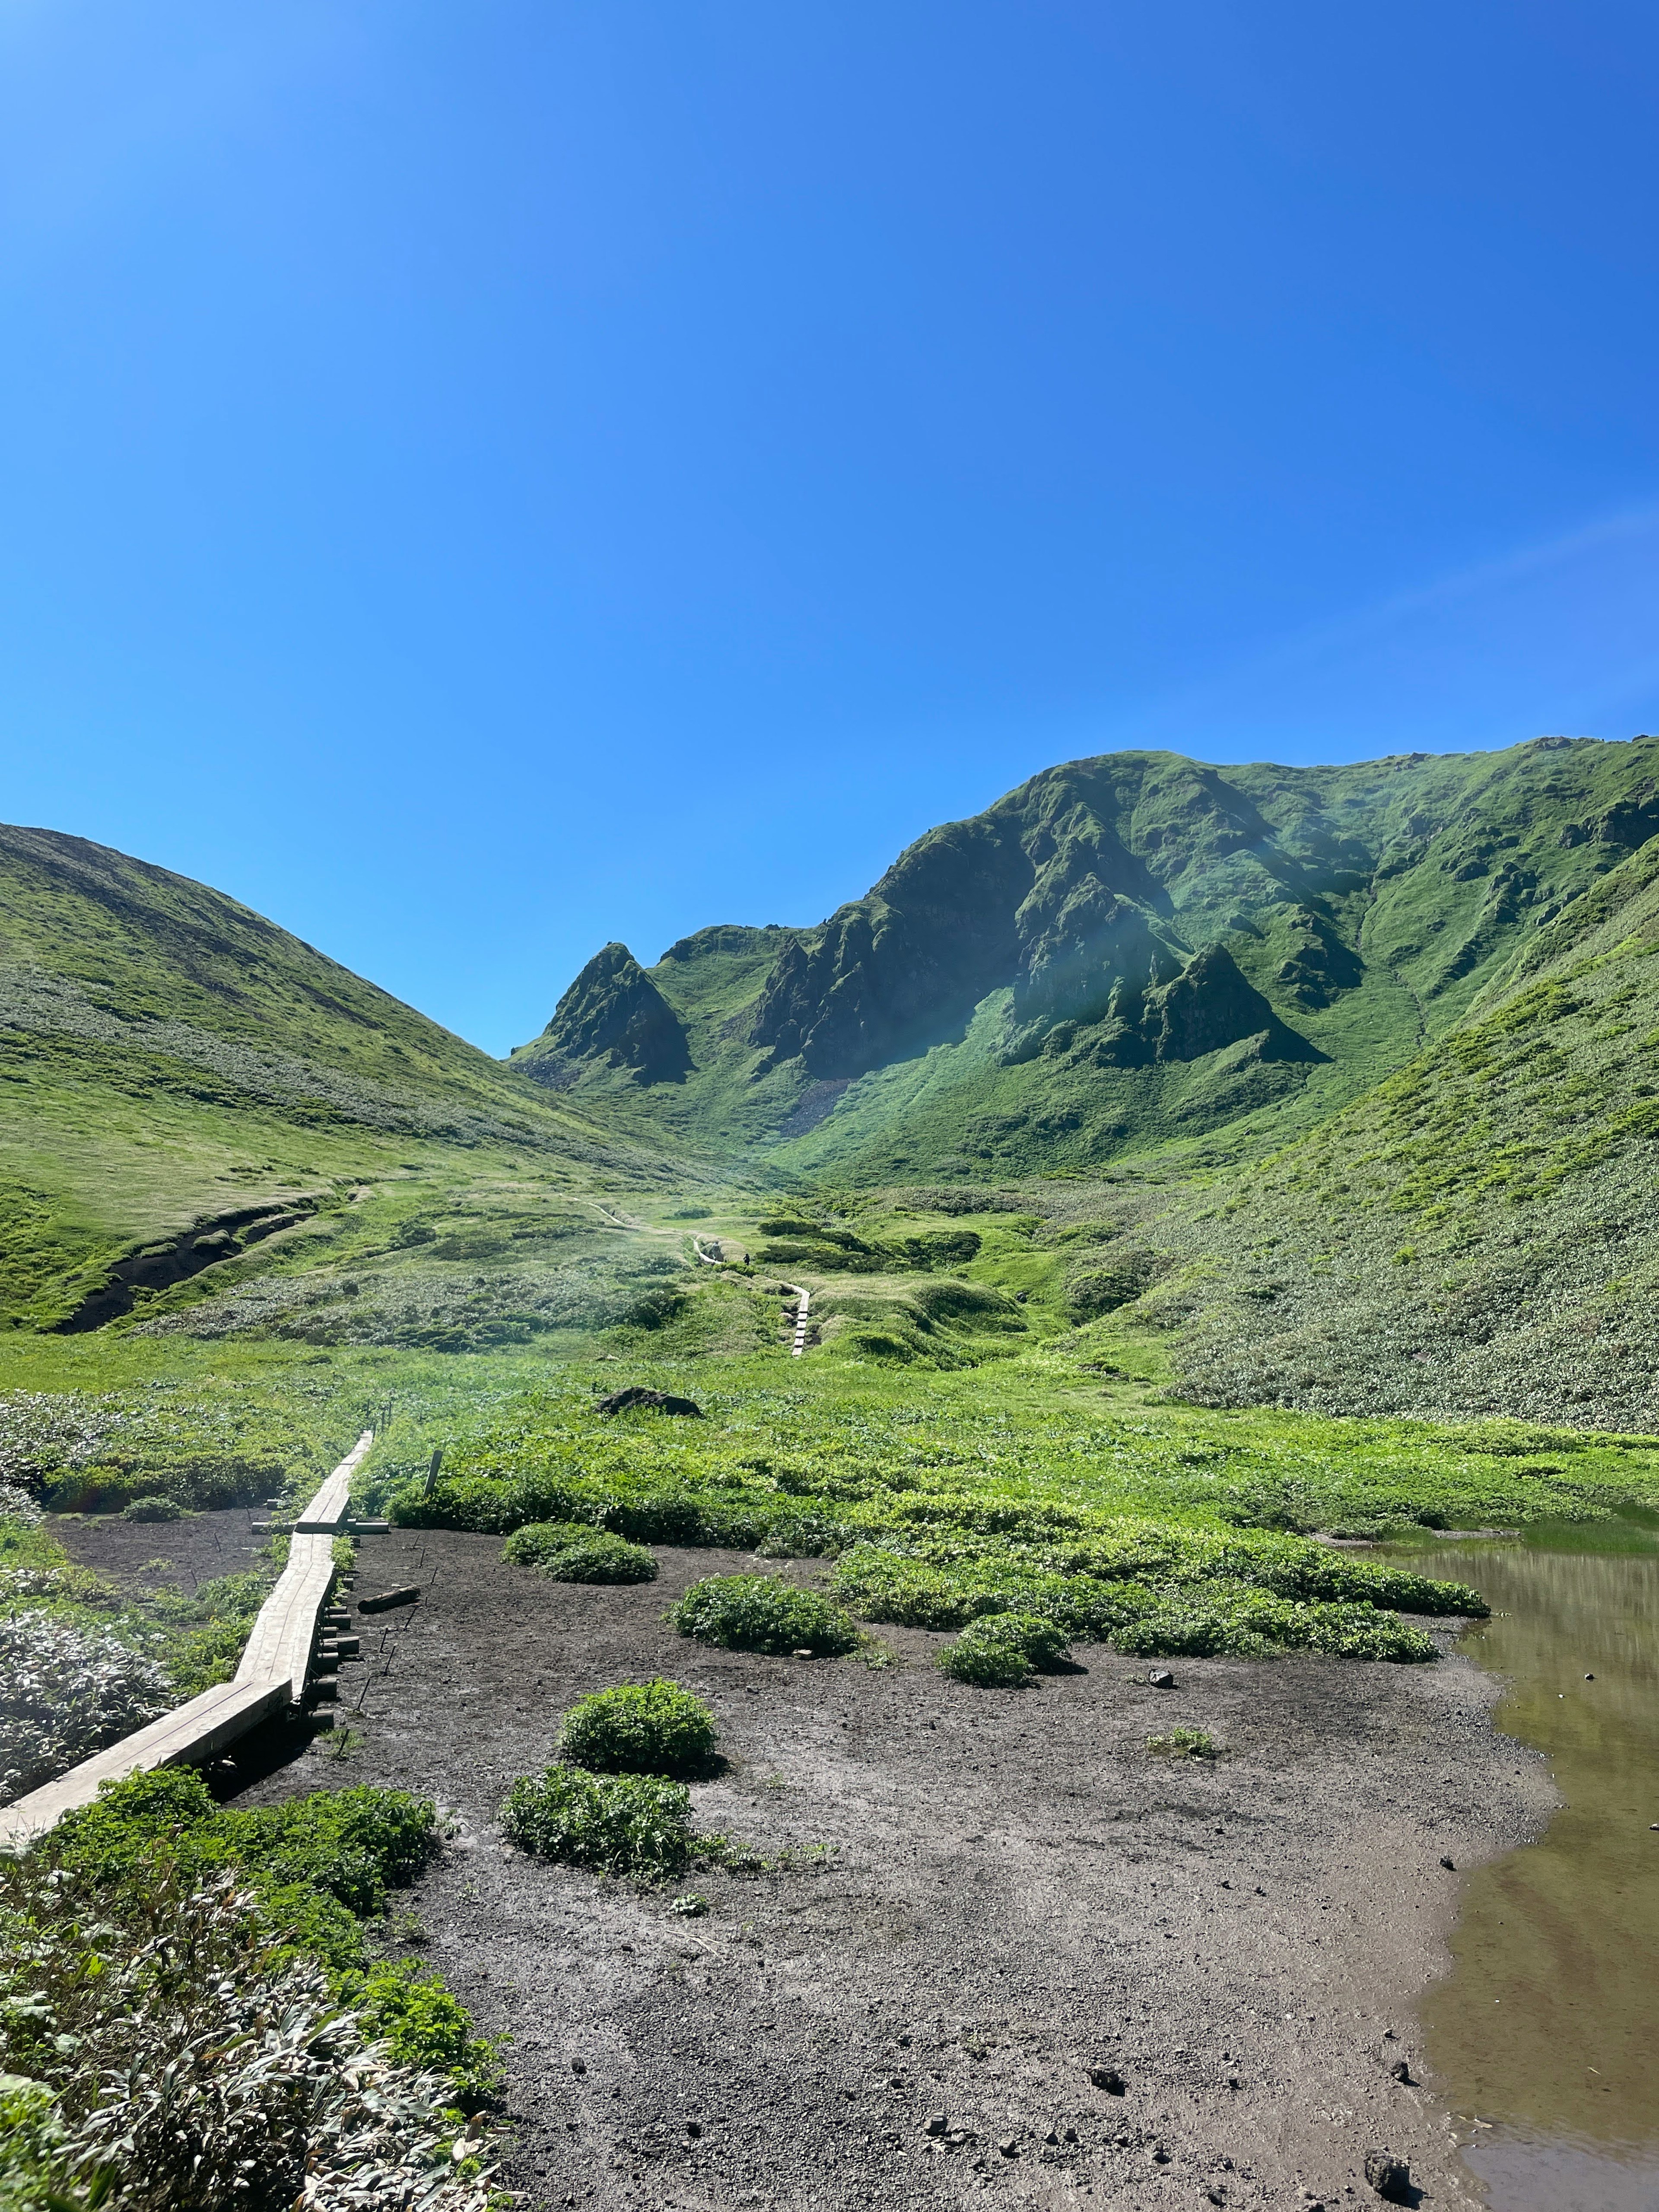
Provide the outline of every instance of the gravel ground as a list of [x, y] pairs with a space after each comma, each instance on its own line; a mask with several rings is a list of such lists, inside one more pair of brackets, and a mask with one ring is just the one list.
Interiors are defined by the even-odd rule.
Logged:
[[[1413, 2000], [1445, 1967], [1460, 1870], [1534, 1833], [1553, 1802], [1543, 1763], [1491, 1729], [1497, 1685], [1459, 1656], [1418, 1668], [1321, 1660], [1175, 1662], [1173, 1690], [1102, 1646], [1080, 1649], [1084, 1668], [1020, 1693], [954, 1685], [928, 1664], [940, 1637], [882, 1629], [897, 1663], [801, 1662], [703, 1650], [666, 1627], [662, 1608], [696, 1577], [756, 1565], [740, 1555], [661, 1549], [659, 1583], [617, 1589], [565, 1586], [501, 1563], [497, 1540], [441, 1531], [367, 1539], [355, 1596], [415, 1583], [417, 1605], [362, 1620], [363, 1660], [341, 1670], [340, 1717], [364, 1737], [348, 1761], [289, 1735], [249, 1740], [226, 1784], [251, 1803], [334, 1784], [381, 1782], [433, 1795], [453, 1816], [454, 1836], [407, 1901], [426, 1928], [428, 1956], [489, 2028], [511, 2033], [501, 2175], [525, 2206], [674, 2208], [1007, 2205], [1253, 2206], [1370, 2202], [1364, 2154], [1386, 2145], [1433, 2207], [1475, 2204], [1434, 2088], [1399, 2083], [1389, 2069], [1403, 2057], [1417, 2074]], [[692, 1791], [698, 1822], [764, 1849], [831, 1847], [821, 1866], [758, 1876], [700, 1871], [707, 1917], [677, 1917], [670, 1899], [539, 1863], [503, 1844], [495, 1815], [512, 1778], [546, 1763], [562, 1709], [585, 1691], [664, 1673], [697, 1690], [718, 1714], [727, 1770]], [[1146, 1741], [1179, 1724], [1207, 1729], [1226, 1752], [1215, 1764], [1159, 1757]], [[186, 1522], [140, 1531], [146, 1558], [191, 1542]], [[1115, 2069], [1121, 2094], [1095, 2085], [1090, 2069]]]

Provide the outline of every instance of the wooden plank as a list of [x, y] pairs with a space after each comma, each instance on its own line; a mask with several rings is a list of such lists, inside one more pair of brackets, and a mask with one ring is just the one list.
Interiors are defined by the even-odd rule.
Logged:
[[332, 1585], [332, 1540], [348, 1516], [350, 1481], [374, 1439], [368, 1431], [323, 1485], [301, 1517], [319, 1533], [295, 1533], [283, 1572], [256, 1620], [234, 1680], [211, 1688], [0, 1811], [0, 1849], [17, 1850], [51, 1829], [64, 1813], [94, 1799], [101, 1783], [167, 1765], [202, 1763], [275, 1711], [303, 1698], [316, 1640], [319, 1618]]
[[0, 1848], [15, 1851], [52, 1828], [64, 1812], [93, 1801], [102, 1782], [173, 1764], [201, 1764], [287, 1702], [286, 1685], [269, 1682], [219, 1684], [0, 1811]]

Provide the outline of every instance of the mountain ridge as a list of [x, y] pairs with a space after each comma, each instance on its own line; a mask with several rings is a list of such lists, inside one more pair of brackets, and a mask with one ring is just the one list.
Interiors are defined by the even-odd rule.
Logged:
[[[877, 1182], [897, 1170], [969, 1172], [987, 1121], [1073, 1120], [1063, 1165], [1081, 1168], [1207, 1132], [1292, 1100], [1296, 1065], [1374, 1082], [1459, 1019], [1538, 927], [1659, 827], [1659, 739], [1547, 738], [1488, 755], [1401, 754], [1340, 768], [1218, 767], [1168, 753], [1105, 754], [1042, 771], [977, 816], [924, 833], [870, 888], [814, 928], [762, 933], [729, 923], [692, 934], [641, 974], [680, 1023], [690, 1059], [666, 1097], [635, 1068], [624, 1081], [578, 1055], [566, 1065], [574, 1093], [624, 1125], [737, 1156], [761, 1148], [788, 1170]], [[1193, 1081], [1194, 1064], [1261, 1037], [1257, 1079]], [[1034, 1170], [1053, 1127], [990, 1152], [1010, 1172]], [[1181, 979], [1195, 1019], [1172, 1024], [1152, 1001]], [[1126, 1076], [1113, 1094], [1087, 1074], [1115, 1069]], [[952, 1137], [945, 1096], [954, 1088], [960, 1109]], [[933, 1129], [914, 1121], [924, 1091]]]

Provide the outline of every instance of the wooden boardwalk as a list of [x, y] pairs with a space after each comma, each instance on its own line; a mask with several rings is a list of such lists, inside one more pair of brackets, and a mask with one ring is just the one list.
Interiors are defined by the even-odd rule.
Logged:
[[171, 1764], [201, 1764], [259, 1722], [303, 1698], [316, 1642], [319, 1618], [332, 1584], [332, 1541], [347, 1528], [350, 1482], [374, 1439], [367, 1431], [304, 1509], [295, 1525], [285, 1571], [258, 1616], [234, 1681], [216, 1686], [0, 1810], [0, 1850], [16, 1851], [48, 1831], [65, 1812], [94, 1800], [101, 1783]]

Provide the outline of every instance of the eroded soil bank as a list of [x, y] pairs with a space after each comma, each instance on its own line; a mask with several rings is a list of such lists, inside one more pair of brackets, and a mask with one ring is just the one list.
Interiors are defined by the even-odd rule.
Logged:
[[[356, 1595], [414, 1582], [418, 1605], [363, 1620], [363, 1660], [342, 1672], [341, 1719], [364, 1732], [354, 1758], [252, 1740], [225, 1785], [250, 1801], [368, 1780], [428, 1792], [454, 1811], [459, 1832], [407, 1901], [426, 1927], [425, 1951], [488, 2027], [512, 2033], [504, 2179], [530, 2205], [681, 2208], [1008, 2205], [1272, 2206], [1374, 2201], [1362, 2178], [1365, 2152], [1387, 2145], [1435, 2207], [1472, 2203], [1443, 2106], [1389, 2070], [1402, 2057], [1419, 2071], [1413, 2004], [1443, 1968], [1462, 1869], [1537, 1832], [1554, 1801], [1541, 1762], [1492, 1729], [1495, 1682], [1460, 1656], [1419, 1668], [1318, 1660], [1176, 1662], [1175, 1690], [1149, 1687], [1142, 1668], [1099, 1646], [1080, 1650], [1087, 1669], [1018, 1694], [953, 1685], [929, 1664], [939, 1637], [881, 1630], [898, 1664], [805, 1663], [702, 1650], [662, 1622], [663, 1607], [698, 1576], [757, 1564], [737, 1555], [662, 1550], [660, 1582], [633, 1589], [574, 1588], [501, 1564], [496, 1540], [447, 1532], [399, 1532], [367, 1542]], [[822, 1870], [687, 1878], [709, 1901], [706, 1918], [677, 1917], [669, 1900], [539, 1863], [503, 1846], [494, 1820], [511, 1780], [546, 1763], [560, 1711], [585, 1691], [665, 1673], [697, 1690], [718, 1713], [729, 1770], [693, 1792], [698, 1820], [763, 1849], [834, 1847]], [[1207, 1729], [1227, 1751], [1214, 1765], [1158, 1757], [1146, 1741], [1181, 1724]], [[1125, 2077], [1121, 2097], [1091, 2084], [1100, 2063]], [[925, 2124], [941, 2112], [958, 2142], [942, 2145]], [[165, 1553], [173, 1528], [154, 1528], [145, 1545]]]

